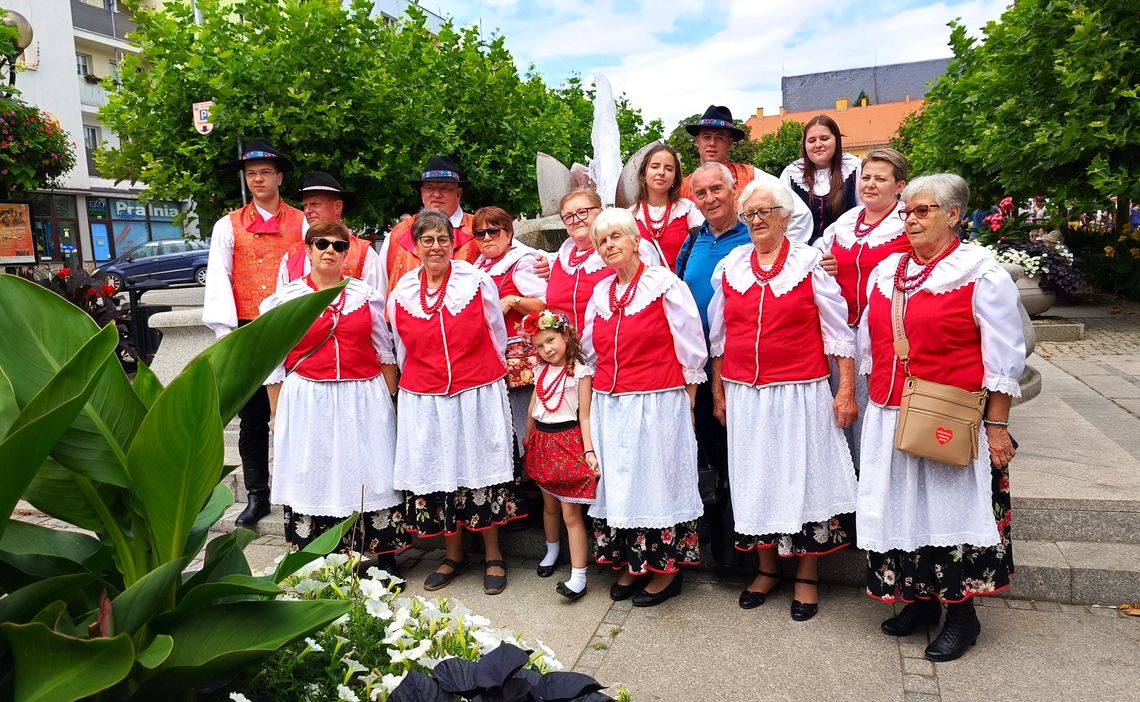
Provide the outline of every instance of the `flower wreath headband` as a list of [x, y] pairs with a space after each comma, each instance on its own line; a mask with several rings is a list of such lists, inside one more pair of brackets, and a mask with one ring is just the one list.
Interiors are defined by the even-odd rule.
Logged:
[[541, 331], [549, 331], [566, 332], [570, 327], [570, 322], [567, 315], [547, 310], [528, 313], [521, 322], [521, 330], [528, 337], [532, 337]]

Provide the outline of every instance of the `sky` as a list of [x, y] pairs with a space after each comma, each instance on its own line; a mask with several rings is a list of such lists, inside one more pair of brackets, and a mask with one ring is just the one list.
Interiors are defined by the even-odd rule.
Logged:
[[946, 57], [950, 56], [948, 22], [958, 17], [975, 36], [988, 21], [998, 19], [1009, 0], [794, 0], [684, 0], [676, 2], [634, 0], [421, 0], [422, 6], [464, 24], [479, 24], [485, 36], [501, 35], [522, 70], [533, 64], [549, 86], [559, 85], [575, 71], [587, 78], [597, 70], [608, 75], [616, 96], [624, 91], [647, 118], [662, 118], [668, 131], [681, 119], [704, 110], [709, 104], [727, 105], [737, 119], [745, 119], [759, 107], [772, 115], [781, 105], [780, 80], [782, 76]]

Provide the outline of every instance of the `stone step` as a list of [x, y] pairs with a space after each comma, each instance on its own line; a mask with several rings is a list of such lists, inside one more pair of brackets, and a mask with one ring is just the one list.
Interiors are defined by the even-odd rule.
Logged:
[[1015, 496], [1013, 500], [1013, 519], [1012, 526], [1014, 537], [1020, 540], [1045, 541], [1105, 542], [1127, 544], [1140, 544], [1140, 500], [1076, 500], [1049, 498], [1019, 498]]

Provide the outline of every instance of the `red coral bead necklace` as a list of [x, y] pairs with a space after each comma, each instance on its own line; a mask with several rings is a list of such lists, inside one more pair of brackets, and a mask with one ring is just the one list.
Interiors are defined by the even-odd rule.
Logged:
[[872, 232], [889, 217], [895, 212], [897, 202], [884, 216], [874, 223], [866, 224], [865, 220], [867, 212], [866, 207], [859, 212], [854, 228], [854, 234], [857, 239], [863, 239]]
[[650, 215], [648, 201], [643, 201], [642, 208], [644, 223], [652, 238], [656, 240], [660, 239], [668, 223], [673, 203], [669, 200], [666, 204], [663, 216], [660, 220], [653, 219]]
[[638, 284], [645, 267], [644, 263], [638, 261], [638, 268], [623, 294], [619, 298], [616, 292], [618, 282], [616, 276], [610, 287], [608, 295], [609, 299], [609, 305], [611, 312], [616, 313], [624, 310], [633, 300], [636, 294]]
[[790, 241], [785, 238], [775, 260], [770, 269], [766, 271], [762, 268], [759, 262], [757, 250], [753, 249], [750, 259], [752, 271], [759, 282], [766, 282], [771, 280], [777, 276], [781, 272], [785, 265], [790, 251]]
[[901, 292], [907, 293], [918, 289], [931, 275], [936, 265], [956, 250], [961, 244], [961, 240], [955, 237], [951, 243], [922, 267], [914, 276], [907, 276], [907, 270], [911, 260], [918, 262], [917, 256], [913, 247], [902, 255], [895, 273], [894, 280], [895, 288]]
[[[546, 378], [551, 366], [545, 363], [539, 374], [536, 391], [539, 400], [545, 410], [549, 413], [554, 413], [561, 406], [565, 396], [568, 375], [566, 365], [562, 366], [550, 385], [546, 385]], [[557, 395], [557, 399], [552, 406], [549, 401]]]
[[433, 303], [429, 304], [428, 300], [429, 296], [428, 289], [427, 273], [425, 268], [421, 267], [420, 280], [420, 300], [421, 306], [424, 311], [429, 317], [435, 314], [443, 305], [448, 284], [452, 270], [450, 262], [437, 292]]

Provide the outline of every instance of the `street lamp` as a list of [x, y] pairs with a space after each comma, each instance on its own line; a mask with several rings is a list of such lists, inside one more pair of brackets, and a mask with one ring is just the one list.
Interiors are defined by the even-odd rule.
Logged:
[[0, 55], [0, 69], [6, 68], [9, 74], [8, 86], [15, 86], [16, 70], [15, 63], [20, 54], [31, 45], [33, 34], [31, 25], [21, 14], [9, 10], [4, 13], [0, 22], [4, 25], [16, 28], [18, 35], [12, 48]]

